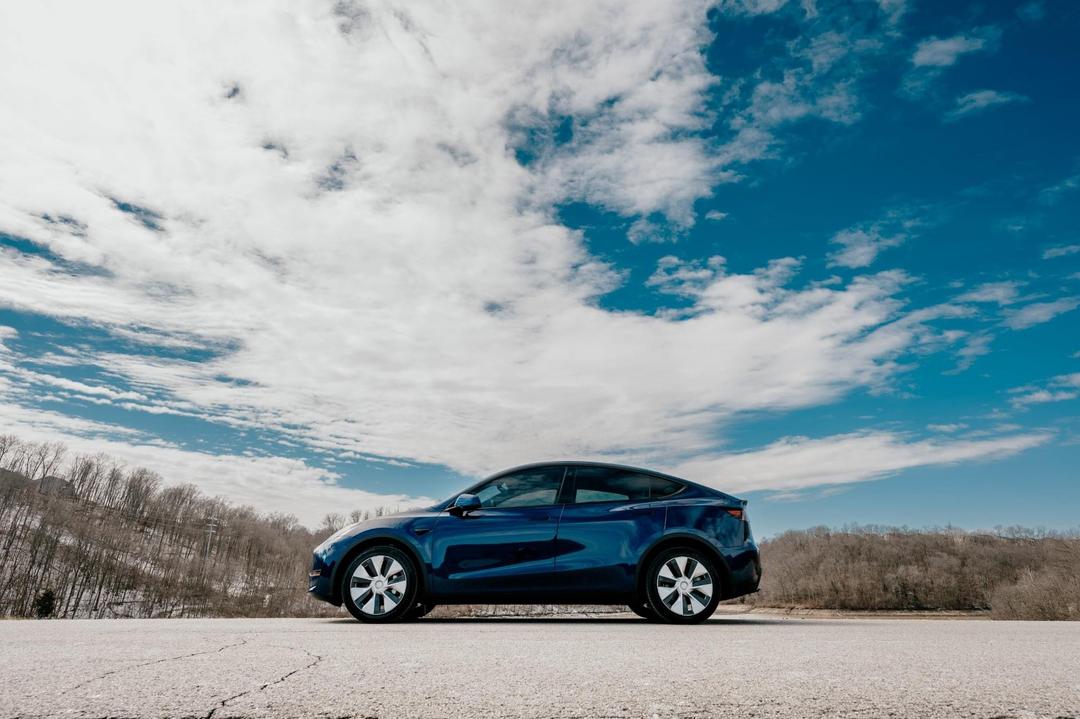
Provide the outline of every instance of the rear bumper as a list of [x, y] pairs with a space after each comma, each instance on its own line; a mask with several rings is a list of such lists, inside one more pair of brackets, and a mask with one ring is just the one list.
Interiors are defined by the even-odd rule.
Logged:
[[724, 599], [729, 599], [756, 592], [759, 587], [761, 576], [761, 567], [759, 551], [755, 545], [751, 544], [741, 548], [724, 551], [725, 559], [729, 569], [728, 584], [724, 593]]

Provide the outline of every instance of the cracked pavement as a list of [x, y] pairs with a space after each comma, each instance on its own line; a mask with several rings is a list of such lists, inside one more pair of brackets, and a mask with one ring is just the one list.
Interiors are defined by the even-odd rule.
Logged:
[[347, 619], [256, 619], [0, 621], [0, 717], [187, 717], [209, 719], [236, 717], [664, 717], [675, 716], [836, 717], [1080, 717], [1080, 623], [993, 622], [978, 620], [800, 618], [756, 615], [721, 615], [696, 628], [652, 624], [628, 615], [531, 619], [426, 619], [406, 625], [362, 625]]

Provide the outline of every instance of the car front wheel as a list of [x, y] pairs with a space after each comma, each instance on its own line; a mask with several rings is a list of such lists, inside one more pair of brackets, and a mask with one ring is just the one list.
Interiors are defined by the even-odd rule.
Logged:
[[418, 582], [417, 572], [411, 559], [399, 549], [389, 546], [378, 546], [367, 549], [350, 562], [343, 576], [342, 599], [347, 609], [358, 621], [373, 623], [398, 621], [407, 618], [416, 601]]
[[646, 580], [650, 608], [664, 621], [672, 623], [697, 623], [703, 621], [713, 614], [720, 600], [720, 577], [713, 559], [699, 550], [688, 548], [674, 548], [661, 553], [650, 563]]

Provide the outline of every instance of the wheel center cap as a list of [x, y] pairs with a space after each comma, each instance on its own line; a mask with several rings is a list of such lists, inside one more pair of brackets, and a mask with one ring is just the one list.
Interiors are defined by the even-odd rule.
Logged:
[[377, 590], [382, 590], [384, 585], [383, 581], [381, 580], [377, 580], [374, 584], [374, 588]]
[[680, 592], [685, 593], [689, 590], [690, 586], [688, 581], [683, 580], [679, 582], [678, 588]]

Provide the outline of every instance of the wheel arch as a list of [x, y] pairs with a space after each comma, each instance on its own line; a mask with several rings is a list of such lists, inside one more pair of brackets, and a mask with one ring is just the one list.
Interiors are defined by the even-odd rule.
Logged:
[[731, 582], [731, 572], [726, 560], [722, 553], [714, 546], [704, 538], [690, 533], [665, 534], [650, 546], [645, 552], [637, 565], [635, 580], [635, 599], [646, 597], [645, 588], [646, 576], [649, 565], [657, 555], [666, 550], [681, 547], [693, 548], [702, 551], [714, 560], [721, 575], [722, 586], [721, 598], [725, 597], [730, 590]]
[[389, 546], [404, 552], [413, 562], [417, 570], [417, 599], [425, 599], [427, 594], [427, 578], [424, 563], [418, 550], [408, 541], [396, 536], [388, 534], [381, 534], [373, 536], [365, 536], [349, 548], [342, 556], [334, 570], [332, 582], [332, 603], [340, 606], [343, 600], [341, 586], [344, 571], [358, 554], [375, 546]]

